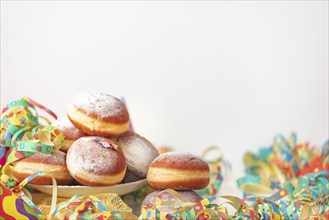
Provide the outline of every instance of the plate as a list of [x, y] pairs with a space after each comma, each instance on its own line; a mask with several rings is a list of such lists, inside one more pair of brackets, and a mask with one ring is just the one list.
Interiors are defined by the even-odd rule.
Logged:
[[[94, 194], [109, 193], [117, 193], [118, 195], [122, 195], [127, 194], [136, 190], [140, 188], [145, 185], [146, 185], [146, 179], [145, 179], [137, 181], [128, 183], [127, 183], [110, 186], [65, 186], [61, 185], [57, 186], [57, 193], [59, 197], [71, 197], [77, 194], [88, 195]], [[47, 194], [52, 195], [53, 186], [51, 185], [39, 185], [29, 184], [31, 187], [40, 191]]]

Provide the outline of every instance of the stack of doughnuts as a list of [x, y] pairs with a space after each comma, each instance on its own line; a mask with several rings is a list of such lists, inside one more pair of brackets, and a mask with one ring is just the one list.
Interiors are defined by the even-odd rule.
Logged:
[[33, 180], [32, 184], [47, 185], [51, 184], [52, 176], [56, 179], [59, 185], [68, 185], [75, 181], [76, 183], [89, 186], [108, 186], [118, 184], [122, 182], [129, 182], [139, 180], [145, 178], [151, 163], [159, 154], [155, 147], [146, 139], [132, 131], [128, 130], [129, 126], [129, 114], [124, 104], [117, 98], [103, 93], [91, 92], [85, 92], [75, 96], [67, 108], [67, 117], [56, 121], [52, 125], [58, 128], [64, 135], [64, 145], [60, 150], [47, 155], [37, 153], [20, 160], [14, 164], [14, 176], [20, 181], [34, 172], [44, 170], [48, 174], [39, 176]]
[[[147, 181], [150, 186], [157, 190], [155, 192], [148, 195], [143, 202], [142, 207], [143, 208], [154, 211], [156, 198], [163, 189], [173, 189], [175, 190], [189, 201], [195, 203], [200, 201], [203, 199], [192, 190], [204, 189], [209, 184], [210, 178], [209, 174], [210, 170], [208, 164], [200, 158], [189, 153], [171, 152], [167, 152], [154, 159], [149, 168], [147, 175]], [[170, 212], [176, 212], [181, 207], [173, 206], [164, 206], [156, 207], [161, 211], [164, 216]], [[162, 200], [167, 200], [174, 201], [176, 198], [166, 192], [162, 196]]]

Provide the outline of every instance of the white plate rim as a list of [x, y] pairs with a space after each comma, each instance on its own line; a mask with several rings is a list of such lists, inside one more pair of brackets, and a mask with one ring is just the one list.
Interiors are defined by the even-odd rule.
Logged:
[[[131, 185], [142, 184], [146, 183], [148, 181], [145, 179], [144, 179], [136, 181], [127, 183], [122, 183], [114, 185], [108, 186], [94, 186], [76, 185], [57, 185], [57, 188], [67, 189], [72, 188], [79, 188], [84, 189], [91, 188], [95, 188], [99, 189], [104, 188], [118, 187], [122, 186], [123, 187]], [[53, 188], [53, 185], [43, 185], [31, 184], [27, 184], [34, 188]]]

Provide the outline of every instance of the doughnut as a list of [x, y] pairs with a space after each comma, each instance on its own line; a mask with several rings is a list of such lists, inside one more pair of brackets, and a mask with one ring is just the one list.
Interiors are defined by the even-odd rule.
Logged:
[[107, 186], [114, 185], [120, 183], [123, 179], [125, 175], [126, 169], [126, 163], [123, 151], [110, 139], [101, 137], [90, 136], [80, 138], [73, 143], [69, 149], [67, 155], [67, 166], [69, 171], [73, 178], [83, 185], [94, 186]]
[[147, 174], [149, 167], [151, 163], [159, 154], [157, 150], [148, 140], [141, 136], [131, 131], [127, 131], [125, 134], [116, 139], [120, 147], [123, 151], [125, 155], [127, 166], [128, 171], [132, 173], [135, 176], [141, 178], [145, 178]]
[[79, 138], [87, 135], [78, 129], [72, 124], [68, 118], [60, 118], [52, 123], [53, 126], [56, 127], [63, 133], [64, 137], [64, 143], [62, 147], [59, 149], [62, 151], [67, 152], [69, 148], [75, 140], [79, 139]]
[[43, 174], [35, 178], [30, 181], [31, 184], [42, 185], [52, 185], [52, 179], [51, 175], [53, 175], [59, 185], [69, 185], [74, 180], [70, 175], [65, 162], [66, 158], [66, 154], [61, 151], [56, 151], [49, 154], [35, 153], [22, 159], [21, 159], [14, 163], [13, 174], [17, 180], [22, 181], [27, 177], [38, 171], [46, 171], [48, 174]]
[[[180, 209], [180, 206], [178, 205], [181, 201], [180, 199], [167, 192], [164, 192], [162, 196], [162, 201], [168, 201], [176, 203], [177, 204], [171, 205], [163, 205], [156, 207], [160, 211], [162, 216], [164, 216], [169, 213], [174, 213]], [[141, 207], [143, 210], [143, 208], [147, 210], [148, 211], [155, 211], [156, 201], [157, 196], [163, 191], [154, 191], [145, 197]], [[202, 200], [202, 199], [203, 198], [193, 191], [177, 191], [179, 194], [186, 198], [189, 202], [194, 203], [196, 203]], [[153, 216], [155, 215], [150, 215]]]
[[112, 96], [103, 93], [89, 92], [85, 92], [76, 96], [67, 107], [67, 113], [68, 117], [74, 126], [88, 135], [108, 137], [115, 137], [119, 136], [127, 131], [129, 127], [129, 115], [127, 110], [124, 104], [118, 99]]
[[150, 186], [156, 189], [164, 189], [187, 190], [193, 190], [205, 188], [208, 184], [210, 179], [209, 174], [209, 167], [207, 163], [198, 157], [188, 153], [172, 152], [168, 152], [163, 154], [158, 157], [151, 163], [147, 176], [147, 181]]

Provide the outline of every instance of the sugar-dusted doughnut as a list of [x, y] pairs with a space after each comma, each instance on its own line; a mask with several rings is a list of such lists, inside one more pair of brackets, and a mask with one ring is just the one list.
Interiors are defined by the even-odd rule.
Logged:
[[164, 189], [187, 190], [192, 190], [201, 189], [207, 186], [210, 180], [209, 175], [209, 167], [207, 163], [198, 157], [188, 153], [172, 152], [168, 152], [163, 154], [158, 157], [151, 163], [147, 176], [147, 181], [149, 185], [156, 189]]
[[141, 178], [145, 178], [151, 163], [159, 154], [157, 150], [148, 140], [141, 136], [131, 131], [128, 131], [123, 135], [117, 138], [117, 141], [120, 147], [124, 152], [127, 163], [127, 167], [130, 172], [135, 176]]
[[70, 173], [78, 182], [84, 185], [93, 186], [106, 186], [114, 185], [120, 183], [123, 179], [125, 175], [126, 169], [126, 163], [124, 155], [122, 150], [110, 139], [101, 137], [90, 136], [88, 137], [83, 137], [75, 141], [71, 146], [68, 151], [67, 156], [67, 166]]
[[69, 148], [75, 140], [79, 139], [79, 138], [87, 135], [78, 129], [72, 124], [68, 118], [60, 118], [52, 123], [52, 125], [56, 127], [63, 133], [64, 137], [64, 143], [62, 147], [59, 149], [62, 151], [67, 152]]
[[92, 135], [108, 137], [114, 137], [119, 136], [127, 131], [129, 126], [129, 115], [127, 110], [124, 104], [120, 100], [115, 97], [103, 93], [89, 92], [85, 92], [76, 96], [67, 107], [67, 114], [70, 120], [75, 127], [87, 134]]
[[52, 179], [51, 174], [54, 177], [59, 185], [68, 185], [74, 180], [70, 175], [65, 162], [66, 158], [66, 154], [60, 151], [56, 151], [49, 154], [35, 153], [22, 159], [21, 159], [14, 163], [14, 167], [13, 172], [14, 176], [20, 181], [24, 180], [27, 177], [38, 171], [46, 171], [48, 174], [43, 174], [35, 178], [30, 181], [31, 184], [44, 185], [52, 185]]
[[[145, 197], [141, 207], [142, 209], [146, 209], [148, 211], [154, 212], [156, 208], [160, 211], [162, 216], [164, 216], [168, 213], [174, 213], [180, 209], [181, 208], [178, 204], [183, 201], [171, 194], [167, 192], [158, 191], [154, 191]], [[202, 197], [195, 192], [193, 191], [177, 191], [177, 193], [178, 193], [190, 202], [192, 203], [196, 203], [202, 200]], [[156, 201], [157, 196], [162, 192], [163, 193], [161, 199], [164, 202], [170, 201], [174, 205], [161, 205], [156, 207]], [[155, 216], [152, 213], [151, 216]]]

